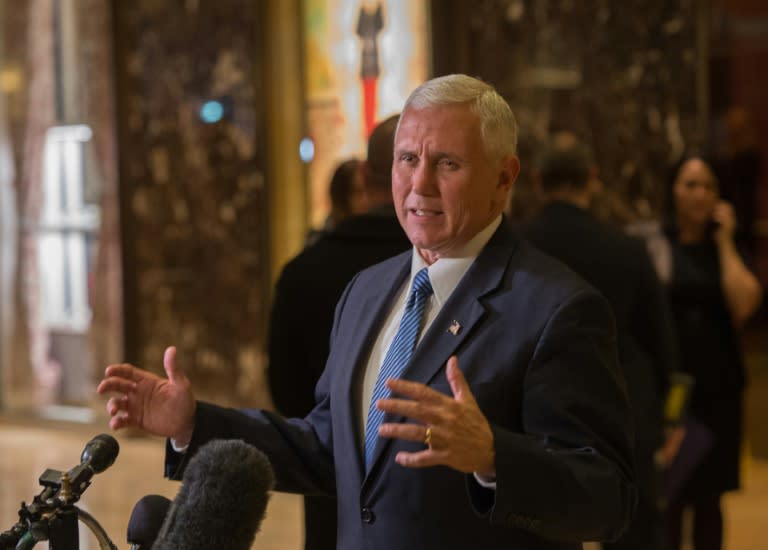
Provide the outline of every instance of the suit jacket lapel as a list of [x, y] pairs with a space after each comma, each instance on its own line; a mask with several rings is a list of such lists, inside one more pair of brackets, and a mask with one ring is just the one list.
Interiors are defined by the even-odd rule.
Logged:
[[[515, 241], [504, 222], [469, 269], [444, 306], [415, 350], [411, 362], [403, 374], [403, 378], [428, 385], [444, 367], [449, 357], [456, 352], [464, 341], [472, 332], [485, 314], [486, 310], [482, 300], [498, 288], [505, 274], [514, 249]], [[455, 335], [451, 328], [457, 322], [459, 327]]]

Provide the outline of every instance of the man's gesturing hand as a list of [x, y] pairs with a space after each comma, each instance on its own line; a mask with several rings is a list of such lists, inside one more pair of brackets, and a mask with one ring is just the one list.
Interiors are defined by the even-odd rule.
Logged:
[[493, 436], [489, 423], [481, 411], [458, 365], [458, 359], [454, 355], [447, 362], [446, 374], [454, 397], [445, 395], [422, 384], [398, 379], [388, 379], [387, 385], [396, 397], [379, 400], [376, 407], [386, 412], [407, 417], [418, 423], [383, 423], [379, 429], [379, 434], [384, 437], [428, 443], [426, 450], [414, 453], [399, 452], [396, 457], [397, 463], [409, 467], [421, 467], [444, 465], [465, 473], [476, 473], [483, 477], [491, 478], [495, 476], [495, 456]]
[[189, 443], [194, 425], [195, 403], [189, 380], [175, 363], [176, 347], [168, 347], [165, 351], [163, 362], [167, 379], [128, 364], [117, 364], [108, 366], [105, 371], [105, 377], [99, 384], [96, 391], [100, 394], [112, 394], [107, 404], [107, 411], [110, 416], [110, 427], [115, 430], [125, 427], [138, 427], [154, 435], [173, 438], [178, 445], [184, 446]]

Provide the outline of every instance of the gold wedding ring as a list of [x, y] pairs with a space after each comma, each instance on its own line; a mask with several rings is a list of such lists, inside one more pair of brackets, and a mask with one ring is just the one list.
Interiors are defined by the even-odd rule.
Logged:
[[424, 442], [425, 445], [430, 446], [431, 444], [432, 434], [432, 430], [430, 426], [429, 425], [426, 429], [425, 433]]

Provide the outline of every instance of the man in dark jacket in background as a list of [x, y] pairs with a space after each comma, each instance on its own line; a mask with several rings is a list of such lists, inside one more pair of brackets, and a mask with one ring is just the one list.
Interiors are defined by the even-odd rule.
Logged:
[[663, 533], [659, 508], [655, 455], [664, 440], [663, 407], [676, 355], [672, 333], [671, 316], [662, 286], [658, 280], [643, 242], [630, 237], [596, 219], [588, 210], [591, 200], [602, 184], [595, 177], [590, 151], [570, 133], [562, 132], [553, 137], [539, 164], [538, 184], [545, 204], [534, 218], [524, 226], [524, 233], [534, 245], [563, 262], [597, 288], [609, 300], [616, 318], [620, 360], [625, 373], [635, 427], [635, 452], [638, 477], [639, 501], [635, 517], [628, 530], [617, 542], [603, 545], [607, 549], [629, 549], [656, 550], [662, 547]]
[[[324, 368], [329, 352], [329, 341], [336, 303], [355, 274], [365, 268], [409, 249], [411, 245], [397, 219], [392, 201], [391, 176], [394, 135], [399, 116], [392, 116], [379, 124], [373, 131], [369, 139], [365, 172], [365, 188], [370, 210], [365, 214], [347, 218], [285, 265], [277, 284], [270, 325], [268, 378], [272, 397], [278, 411], [288, 417], [303, 417], [315, 406], [314, 387]], [[334, 550], [336, 546], [336, 502], [331, 497], [305, 496], [305, 550]]]

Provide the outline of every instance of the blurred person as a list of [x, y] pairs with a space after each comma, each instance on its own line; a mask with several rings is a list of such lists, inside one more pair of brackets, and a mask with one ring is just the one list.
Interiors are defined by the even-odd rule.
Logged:
[[424, 83], [408, 97], [396, 132], [392, 178], [395, 211], [413, 249], [358, 273], [346, 288], [336, 308], [328, 362], [315, 391], [316, 406], [307, 417], [287, 419], [264, 410], [239, 411], [197, 401], [171, 345], [163, 356], [167, 379], [128, 364], [109, 365], [97, 392], [110, 395], [107, 405], [112, 430], [134, 426], [167, 438], [166, 473], [180, 479], [191, 456], [210, 438], [240, 438], [266, 453], [275, 469], [277, 490], [338, 496], [338, 550], [454, 550], [462, 549], [577, 550], [585, 540], [609, 540], [620, 536], [633, 512], [635, 494], [629, 406], [617, 357], [615, 322], [608, 302], [577, 275], [514, 235], [502, 217], [519, 170], [515, 119], [507, 102], [489, 85], [465, 75], [448, 75]]
[[750, 113], [743, 107], [733, 106], [726, 111], [724, 118], [724, 138], [712, 160], [712, 167], [720, 183], [720, 193], [723, 199], [732, 204], [737, 222], [735, 233], [736, 241], [744, 246], [748, 254], [752, 255], [756, 253], [757, 238], [755, 231], [755, 224], [757, 220], [758, 189], [762, 162], [757, 134]]
[[627, 215], [622, 223], [625, 232], [630, 235], [644, 240], [650, 257], [660, 281], [665, 285], [671, 277], [672, 263], [671, 248], [664, 229], [664, 222], [662, 212], [663, 192], [663, 185], [654, 185], [651, 180], [641, 177], [640, 172], [635, 172], [630, 181], [625, 198], [627, 203]]
[[745, 372], [738, 331], [758, 308], [762, 298], [760, 284], [747, 265], [734, 240], [737, 222], [731, 205], [720, 199], [718, 181], [710, 163], [702, 157], [692, 157], [683, 160], [675, 171], [671, 187], [671, 217], [667, 233], [671, 244], [673, 262], [668, 294], [674, 317], [682, 370], [695, 378], [689, 406], [691, 416], [706, 426], [714, 436], [712, 445], [694, 467], [679, 492], [673, 496], [668, 506], [669, 549], [676, 550], [682, 547], [681, 527], [683, 512], [689, 509], [693, 516], [693, 549], [709, 550], [722, 548], [723, 528], [721, 496], [740, 487], [740, 452], [743, 441], [742, 413]]
[[620, 362], [627, 382], [635, 429], [635, 458], [637, 467], [639, 499], [637, 510], [627, 532], [616, 543], [604, 544], [604, 548], [653, 550], [663, 548], [664, 534], [659, 499], [656, 456], [664, 441], [664, 402], [669, 384], [669, 375], [676, 367], [675, 344], [671, 329], [671, 315], [664, 291], [642, 241], [628, 236], [597, 218], [589, 209], [594, 197], [602, 191], [603, 184], [596, 177], [596, 169], [588, 148], [569, 132], [559, 132], [552, 137], [538, 164], [537, 181], [544, 207], [523, 227], [526, 236], [535, 246], [563, 262], [596, 288], [609, 300], [616, 318]]
[[[335, 307], [345, 288], [357, 273], [365, 268], [409, 249], [411, 245], [397, 219], [392, 201], [391, 171], [395, 130], [399, 116], [392, 116], [375, 127], [369, 139], [367, 157], [363, 170], [365, 191], [368, 198], [369, 213], [347, 217], [285, 265], [277, 283], [270, 324], [268, 380], [273, 401], [280, 413], [289, 417], [305, 417], [315, 406], [314, 389], [327, 360]], [[336, 547], [336, 501], [331, 497], [307, 496], [304, 503], [305, 550], [330, 550]]]
[[[511, 222], [518, 225], [526, 222], [536, 213], [541, 206], [541, 199], [534, 187], [535, 163], [528, 162], [521, 166], [521, 170], [515, 185], [507, 210], [507, 214]], [[518, 143], [518, 155], [522, 160], [534, 158], [534, 152], [542, 144], [531, 135], [520, 135]]]
[[335, 169], [329, 184], [329, 195], [331, 206], [330, 211], [322, 227], [318, 229], [310, 231], [305, 244], [310, 245], [314, 243], [323, 235], [329, 232], [348, 217], [365, 213], [368, 208], [368, 200], [363, 179], [364, 162], [359, 159], [352, 158], [339, 163]]

